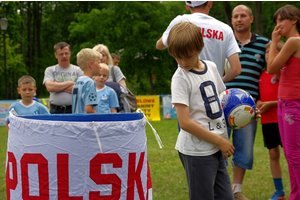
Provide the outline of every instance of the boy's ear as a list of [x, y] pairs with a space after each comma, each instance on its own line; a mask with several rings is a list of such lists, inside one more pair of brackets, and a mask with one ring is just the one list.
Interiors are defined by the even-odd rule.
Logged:
[[20, 95], [20, 88], [18, 86], [17, 90]]
[[91, 67], [93, 65], [93, 61], [89, 61], [88, 63], [88, 67]]

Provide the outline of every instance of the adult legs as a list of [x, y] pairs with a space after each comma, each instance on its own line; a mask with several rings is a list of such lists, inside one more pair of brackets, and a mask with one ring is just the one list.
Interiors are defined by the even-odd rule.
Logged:
[[243, 182], [244, 176], [246, 172], [246, 169], [252, 169], [253, 165], [253, 149], [256, 131], [257, 125], [257, 123], [254, 119], [249, 125], [241, 129], [234, 130], [228, 129], [229, 138], [232, 130], [232, 141], [235, 148], [235, 149], [232, 160], [234, 164], [233, 173], [233, 191], [234, 193], [241, 192], [241, 186]]

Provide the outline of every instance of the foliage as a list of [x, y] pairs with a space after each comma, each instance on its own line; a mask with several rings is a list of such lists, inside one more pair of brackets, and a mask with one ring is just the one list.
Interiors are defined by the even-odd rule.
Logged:
[[[7, 66], [9, 76], [8, 91], [9, 98], [13, 99], [18, 97], [16, 90], [16, 83], [19, 77], [26, 74], [32, 75], [36, 80], [38, 89], [37, 93], [38, 97], [48, 97], [49, 93], [42, 83], [46, 67], [51, 66], [57, 63], [54, 54], [53, 45], [58, 42], [65, 41], [71, 44], [72, 50], [71, 63], [76, 65], [76, 54], [82, 48], [91, 47], [101, 43], [107, 45], [110, 51], [121, 55], [120, 67], [127, 78], [127, 85], [136, 94], [170, 94], [170, 81], [177, 65], [174, 59], [169, 55], [167, 50], [159, 51], [155, 48], [156, 41], [160, 38], [172, 19], [178, 15], [190, 13], [185, 7], [184, 1], [60, 1], [5, 1], [1, 3], [0, 11], [10, 21], [6, 32]], [[277, 2], [262, 1], [264, 36], [270, 38], [274, 25], [272, 18], [275, 11], [280, 7], [286, 4], [290, 4], [300, 7], [300, 3], [292, 1], [286, 2]], [[224, 2], [215, 1], [210, 11], [210, 15], [221, 21], [225, 22]], [[0, 79], [0, 100], [5, 98], [4, 79]], [[255, 17], [254, 1], [246, 1], [242, 3], [247, 5], [252, 9]], [[3, 78], [4, 65], [1, 58], [0, 74]], [[233, 8], [241, 2], [231, 1], [229, 6]], [[0, 41], [0, 56], [3, 56], [3, 45]], [[255, 30], [254, 22], [251, 30]]]

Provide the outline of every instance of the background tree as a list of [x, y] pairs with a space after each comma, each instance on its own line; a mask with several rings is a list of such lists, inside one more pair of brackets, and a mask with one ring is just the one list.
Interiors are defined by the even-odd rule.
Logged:
[[[84, 47], [91, 47], [101, 43], [107, 45], [110, 51], [121, 55], [120, 67], [127, 78], [127, 85], [136, 95], [155, 94], [169, 94], [171, 77], [177, 66], [175, 60], [169, 55], [167, 50], [159, 51], [155, 49], [155, 44], [173, 18], [180, 14], [191, 13], [186, 10], [184, 1], [143, 1], [139, 2], [135, 1], [51, 1], [14, 1], [1, 1], [0, 13], [10, 20], [6, 34], [8, 86], [9, 98], [13, 99], [20, 98], [16, 90], [18, 77], [29, 73], [37, 80], [38, 97], [46, 97], [50, 96], [42, 82], [46, 67], [56, 64], [53, 47], [56, 42], [65, 41], [71, 45], [72, 49], [71, 63], [76, 64], [76, 54]], [[275, 11], [283, 5], [290, 4], [300, 7], [300, 2], [289, 1], [281, 2], [273, 2], [265, 1], [261, 2], [245, 1], [243, 3], [251, 8], [255, 17], [252, 30], [270, 39], [274, 25], [272, 18]], [[233, 8], [242, 2], [230, 1], [221, 2], [215, 1], [209, 15], [231, 26], [231, 12]], [[5, 98], [5, 93], [3, 54], [3, 42], [0, 42], [0, 100]], [[0, 41], [3, 41], [3, 34], [0, 34]]]

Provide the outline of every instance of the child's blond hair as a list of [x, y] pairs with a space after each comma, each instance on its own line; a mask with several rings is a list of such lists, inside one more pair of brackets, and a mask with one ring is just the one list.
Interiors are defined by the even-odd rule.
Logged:
[[35, 87], [36, 87], [36, 82], [34, 78], [30, 76], [26, 75], [22, 76], [20, 79], [19, 77], [18, 83], [18, 87], [20, 88], [22, 84], [26, 84], [30, 83], [31, 84]]
[[[280, 52], [284, 44], [284, 42], [280, 40], [277, 44], [277, 48], [276, 48], [278, 52]], [[265, 50], [267, 51], [270, 47], [272, 42], [270, 42], [266, 44]]]
[[88, 48], [84, 48], [78, 53], [77, 54], [77, 65], [84, 71], [87, 67], [88, 69], [88, 64], [90, 61], [94, 62], [98, 60], [96, 59], [101, 59], [102, 57], [102, 56], [98, 51]]
[[107, 76], [109, 76], [109, 69], [108, 65], [104, 63], [100, 63], [100, 65], [101, 69], [105, 70], [107, 72]]
[[189, 57], [196, 52], [201, 52], [204, 46], [203, 38], [200, 29], [194, 24], [190, 22], [186, 21], [185, 22], [181, 22], [173, 26], [171, 30], [170, 31], [167, 42], [168, 44], [168, 50], [171, 56], [175, 57], [176, 58], [185, 58]]

